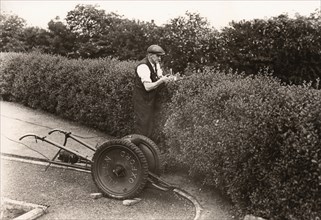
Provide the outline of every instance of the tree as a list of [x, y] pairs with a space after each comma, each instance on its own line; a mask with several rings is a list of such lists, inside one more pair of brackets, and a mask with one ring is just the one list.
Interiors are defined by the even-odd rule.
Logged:
[[77, 47], [75, 42], [76, 38], [75, 34], [71, 32], [69, 28], [62, 22], [58, 19], [60, 18], [58, 16], [55, 20], [51, 20], [48, 24], [48, 27], [50, 35], [50, 50], [52, 53], [61, 55], [75, 58], [79, 56], [75, 52]]
[[315, 81], [318, 77], [321, 78], [321, 60], [320, 56], [321, 40], [321, 18], [320, 13], [315, 13], [307, 17], [298, 15], [294, 18], [290, 18], [287, 14], [282, 14], [278, 16], [267, 19], [256, 19], [248, 21], [231, 22], [229, 27], [224, 28], [220, 36], [220, 47], [224, 48], [220, 62], [224, 66], [246, 72], [248, 74], [257, 74], [261, 68], [267, 67], [272, 70], [274, 75], [281, 79], [285, 82], [290, 83], [300, 84], [306, 81]]
[[111, 40], [111, 45], [114, 52], [114, 56], [118, 57], [121, 60], [139, 60], [146, 56], [146, 50], [149, 45], [158, 43], [159, 35], [155, 33], [159, 30], [155, 24], [147, 22], [142, 22], [133, 20], [123, 19], [122, 20], [115, 29], [114, 31], [105, 36], [106, 37]]
[[[114, 51], [110, 47], [110, 42], [108, 38], [105, 37], [111, 32], [113, 32], [117, 24], [121, 22], [121, 18], [118, 14], [112, 13], [106, 14], [104, 10], [98, 10], [96, 6], [88, 5], [77, 5], [74, 10], [68, 12], [66, 19], [67, 24], [67, 28], [75, 35], [78, 46], [76, 53], [78, 53], [80, 57], [91, 58], [112, 55]], [[104, 39], [104, 42], [101, 41]]]
[[[214, 29], [210, 27], [207, 20], [196, 13], [192, 13], [186, 12], [185, 17], [180, 16], [180, 17], [171, 20], [169, 24], [166, 24], [161, 35], [161, 44], [165, 47], [168, 54], [165, 58], [165, 63], [175, 71], [183, 72], [188, 65], [192, 65], [196, 69], [201, 70], [204, 66], [209, 64], [213, 62], [214, 57], [209, 55], [209, 53], [215, 53], [215, 51], [209, 51], [215, 49], [214, 47], [215, 43], [213, 43], [218, 32]], [[212, 46], [211, 48], [209, 42], [212, 42]]]
[[93, 58], [109, 56], [114, 56], [121, 60], [135, 60], [140, 59], [146, 55], [146, 49], [150, 43], [151, 44], [159, 42], [159, 28], [153, 23], [136, 21], [134, 20], [124, 19], [119, 15], [115, 13], [110, 13], [106, 14], [104, 10], [99, 10], [97, 6], [87, 5], [77, 5], [74, 10], [68, 12], [66, 19], [68, 29], [74, 34], [76, 47], [74, 49], [74, 54], [76, 54], [80, 57], [89, 58]]
[[23, 39], [23, 29], [26, 25], [26, 21], [23, 19], [15, 15], [1, 14], [0, 15], [0, 50], [3, 52], [15, 51], [16, 52], [25, 51], [25, 47]]
[[33, 50], [37, 50], [42, 52], [45, 53], [51, 53], [50, 38], [49, 32], [44, 29], [39, 28], [35, 27], [26, 27], [28, 28], [24, 28], [23, 31], [22, 36], [23, 34], [24, 40], [25, 50], [28, 52]]

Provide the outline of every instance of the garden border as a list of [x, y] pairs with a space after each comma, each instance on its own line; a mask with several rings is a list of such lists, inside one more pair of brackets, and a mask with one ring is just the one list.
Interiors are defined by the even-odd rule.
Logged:
[[49, 206], [35, 204], [22, 201], [14, 200], [8, 198], [2, 197], [1, 198], [1, 205], [5, 203], [18, 207], [22, 209], [27, 209], [27, 210], [31, 209], [31, 210], [13, 219], [16, 220], [33, 220], [43, 215], [47, 212], [47, 209]]

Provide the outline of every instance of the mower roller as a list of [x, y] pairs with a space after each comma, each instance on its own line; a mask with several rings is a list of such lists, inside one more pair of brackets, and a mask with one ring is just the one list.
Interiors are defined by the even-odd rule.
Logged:
[[[94, 182], [100, 191], [106, 196], [117, 199], [128, 199], [137, 196], [145, 187], [148, 181], [154, 186], [159, 189], [166, 191], [172, 188], [169, 184], [161, 180], [159, 176], [162, 168], [161, 164], [159, 148], [152, 140], [142, 135], [134, 134], [126, 136], [120, 139], [112, 139], [105, 142], [96, 148], [80, 140], [75, 134], [58, 129], [49, 131], [49, 135], [55, 132], [58, 132], [64, 135], [64, 143], [62, 145], [50, 140], [46, 137], [41, 137], [35, 134], [27, 134], [22, 136], [19, 140], [29, 137], [33, 137], [38, 140], [51, 144], [59, 149], [53, 158], [47, 160], [48, 164], [46, 171], [51, 164], [55, 164], [67, 167], [71, 167], [83, 170], [90, 171]], [[91, 159], [75, 150], [66, 147], [68, 139], [72, 139], [80, 144], [94, 152]]]

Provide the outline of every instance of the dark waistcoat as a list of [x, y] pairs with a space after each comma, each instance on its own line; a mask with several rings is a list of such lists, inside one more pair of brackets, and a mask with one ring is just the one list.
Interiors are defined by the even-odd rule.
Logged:
[[152, 64], [147, 60], [149, 59], [145, 58], [143, 60], [139, 62], [135, 69], [135, 86], [134, 91], [135, 89], [134, 95], [138, 95], [142, 97], [143, 99], [144, 100], [148, 102], [152, 102], [154, 101], [157, 90], [157, 89], [152, 90], [147, 92], [137, 72], [137, 70], [138, 66], [142, 64], [146, 64], [148, 67], [151, 73], [151, 75], [150, 77], [152, 82], [154, 82], [158, 80], [158, 78], [157, 74], [152, 66]]
[[145, 58], [144, 59], [140, 61], [138, 65], [136, 66], [135, 71], [135, 85], [136, 87], [144, 89], [146, 91], [142, 82], [141, 81], [140, 77], [138, 76], [137, 69], [139, 65], [146, 64], [148, 67], [151, 73], [151, 78], [152, 82], [154, 82], [158, 80], [158, 78], [157, 74], [152, 66], [152, 64], [147, 60], [149, 59]]

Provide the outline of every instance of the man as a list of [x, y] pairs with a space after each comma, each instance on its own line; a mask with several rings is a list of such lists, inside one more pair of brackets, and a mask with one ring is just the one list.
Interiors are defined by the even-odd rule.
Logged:
[[173, 80], [173, 76], [163, 76], [160, 66], [161, 57], [165, 55], [165, 51], [161, 47], [157, 45], [151, 45], [147, 50], [147, 56], [136, 66], [135, 73], [135, 83], [134, 87], [133, 96], [134, 111], [136, 120], [135, 129], [135, 133], [143, 135], [150, 138], [152, 134], [153, 128], [153, 124], [155, 109], [155, 98], [158, 91], [160, 85], [171, 80]]

